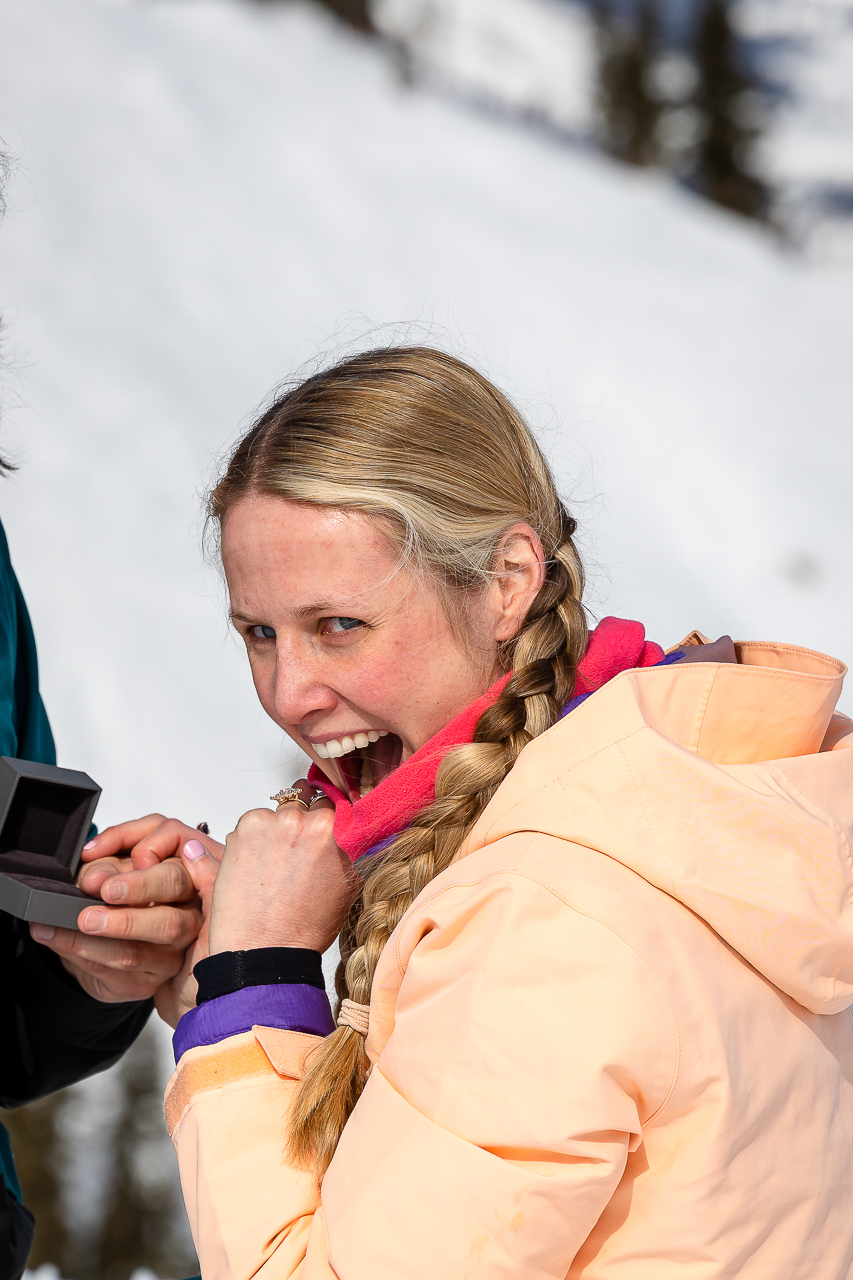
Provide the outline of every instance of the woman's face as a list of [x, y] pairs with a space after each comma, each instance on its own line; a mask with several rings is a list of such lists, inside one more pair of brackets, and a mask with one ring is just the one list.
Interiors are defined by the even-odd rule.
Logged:
[[222, 551], [234, 625], [245, 640], [256, 690], [265, 710], [353, 800], [373, 788], [486, 689], [498, 675], [495, 664], [498, 640], [512, 634], [517, 624], [500, 588], [490, 588], [477, 598], [465, 643], [452, 632], [435, 589], [408, 570], [398, 568], [396, 555], [380, 526], [361, 514], [298, 504], [267, 495], [243, 498], [227, 514], [222, 533]]

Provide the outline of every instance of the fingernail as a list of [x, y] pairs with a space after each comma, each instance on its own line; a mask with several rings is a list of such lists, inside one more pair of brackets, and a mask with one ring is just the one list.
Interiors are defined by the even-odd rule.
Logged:
[[111, 879], [102, 887], [102, 896], [109, 901], [119, 901], [125, 898], [127, 894], [127, 884], [121, 880]]
[[187, 841], [183, 848], [184, 855], [189, 861], [194, 861], [207, 854], [207, 850], [200, 841], [194, 839]]
[[88, 932], [97, 932], [101, 931], [105, 928], [108, 918], [107, 913], [99, 910], [90, 910], [85, 915], [83, 921], [83, 928]]
[[88, 851], [94, 848], [97, 842], [97, 838], [93, 838], [86, 843], [83, 847], [83, 851]]
[[37, 942], [49, 942], [54, 936], [55, 930], [52, 926], [36, 923], [31, 925], [31, 935]]

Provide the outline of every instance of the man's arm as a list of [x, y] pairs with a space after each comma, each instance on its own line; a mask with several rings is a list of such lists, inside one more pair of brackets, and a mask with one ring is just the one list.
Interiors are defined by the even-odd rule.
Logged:
[[31, 940], [27, 924], [0, 912], [0, 1024], [4, 1029], [4, 1049], [0, 1057], [0, 1106], [12, 1107], [34, 1100], [106, 1068], [116, 1061], [142, 1031], [154, 1004], [150, 998], [122, 1003], [104, 1003], [87, 994], [53, 952]]

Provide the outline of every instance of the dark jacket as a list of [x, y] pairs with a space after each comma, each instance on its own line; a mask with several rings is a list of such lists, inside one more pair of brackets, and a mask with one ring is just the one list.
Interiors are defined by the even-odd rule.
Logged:
[[[0, 1106], [10, 1108], [46, 1095], [106, 1068], [117, 1060], [140, 1033], [151, 1011], [152, 1000], [107, 1005], [88, 996], [51, 951], [33, 942], [24, 923], [0, 911]], [[11, 563], [5, 533], [0, 523], [0, 754], [55, 765], [55, 746], [39, 690], [36, 646], [28, 612]], [[20, 1276], [32, 1241], [32, 1218], [20, 1204], [20, 1193], [4, 1128], [0, 1134], [0, 1280]]]

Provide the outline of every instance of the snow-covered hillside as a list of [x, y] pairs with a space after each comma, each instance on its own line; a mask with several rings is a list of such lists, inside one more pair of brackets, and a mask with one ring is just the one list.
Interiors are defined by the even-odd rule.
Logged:
[[371, 16], [379, 32], [395, 46], [403, 74], [422, 84], [438, 85], [486, 106], [490, 105], [553, 126], [577, 137], [590, 137], [594, 126], [596, 59], [594, 28], [589, 9], [565, 0], [371, 0]]
[[751, 637], [778, 636], [846, 655], [851, 651], [853, 533], [847, 492], [853, 468], [853, 282], [784, 257], [760, 231], [677, 192], [667, 185], [402, 87], [382, 51], [310, 7], [217, 0], [6, 0], [0, 18], [0, 133], [23, 158], [0, 237], [0, 298], [11, 370], [4, 436], [24, 465], [0, 490], [0, 506], [39, 636], [46, 694], [64, 763], [87, 769], [103, 784], [102, 822], [158, 807], [224, 833], [246, 807], [264, 803], [297, 767], [255, 702], [242, 656], [226, 632], [219, 579], [200, 562], [198, 490], [218, 454], [276, 381], [352, 325], [412, 321], [475, 359], [532, 414], [578, 506], [595, 581], [594, 607], [643, 618], [653, 636], [670, 644], [693, 627]]
[[[750, 162], [772, 191], [773, 217], [791, 243], [817, 261], [853, 264], [853, 0], [731, 0], [731, 13], [745, 62], [753, 68], [765, 91], [760, 143]], [[597, 132], [596, 86], [598, 53], [593, 16], [596, 0], [371, 0], [371, 12], [379, 30], [392, 44], [404, 74], [417, 81], [552, 127], [581, 139], [593, 140]], [[656, 0], [664, 22], [665, 39], [683, 49], [704, 0]], [[690, 79], [689, 61], [671, 49], [655, 76], [668, 98], [679, 98]], [[684, 108], [668, 117], [676, 137], [685, 131]], [[638, 5], [621, 2], [614, 7], [629, 11]]]

